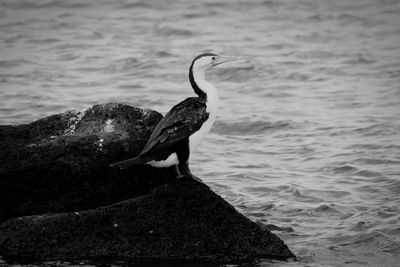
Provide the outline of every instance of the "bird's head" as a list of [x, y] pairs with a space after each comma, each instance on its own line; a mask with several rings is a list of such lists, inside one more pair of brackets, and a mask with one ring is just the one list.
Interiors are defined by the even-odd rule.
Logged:
[[207, 97], [207, 95], [211, 90], [213, 86], [210, 87], [211, 84], [206, 82], [204, 78], [206, 71], [211, 69], [218, 65], [236, 60], [235, 58], [231, 57], [222, 57], [212, 53], [203, 53], [194, 58], [190, 67], [189, 72], [189, 80], [193, 89], [194, 89], [195, 93], [201, 97]]
[[231, 57], [224, 57], [211, 53], [203, 53], [194, 58], [190, 67], [191, 71], [198, 72], [204, 72], [211, 69], [216, 66], [225, 63], [230, 62], [236, 60], [235, 58]]

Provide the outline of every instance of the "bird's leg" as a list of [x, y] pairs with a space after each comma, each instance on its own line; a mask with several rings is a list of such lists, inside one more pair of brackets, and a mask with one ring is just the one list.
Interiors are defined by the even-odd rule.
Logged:
[[189, 167], [188, 161], [184, 162], [186, 163], [179, 163], [178, 168], [179, 169], [181, 174], [184, 174], [180, 177], [184, 177], [191, 178], [198, 182], [203, 184], [203, 181], [199, 178], [193, 175], [190, 170]]
[[182, 175], [179, 169], [179, 165], [175, 165], [175, 170], [177, 175], [177, 179], [184, 177], [184, 175]]

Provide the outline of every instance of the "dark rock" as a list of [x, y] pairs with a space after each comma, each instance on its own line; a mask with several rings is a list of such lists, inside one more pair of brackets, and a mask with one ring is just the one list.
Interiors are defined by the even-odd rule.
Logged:
[[0, 222], [12, 217], [53, 212], [67, 212], [99, 207], [144, 194], [159, 185], [163, 184], [174, 176], [172, 170], [158, 169], [145, 165], [137, 166], [122, 173], [118, 170], [109, 168], [110, 163], [137, 155], [145, 144], [148, 137], [162, 115], [154, 111], [134, 108], [126, 105], [109, 103], [102, 105], [96, 105], [82, 112], [73, 111], [51, 116], [28, 124], [15, 126], [0, 126]]
[[48, 117], [25, 125], [0, 127], [0, 222], [9, 219], [0, 225], [0, 255], [5, 256], [38, 260], [56, 260], [127, 257], [134, 259], [157, 261], [183, 261], [228, 262], [261, 258], [287, 259], [294, 256], [278, 237], [247, 219], [206, 186], [189, 179], [173, 179], [175, 175], [172, 169], [157, 169], [143, 164], [123, 172], [108, 167], [110, 163], [137, 155], [145, 144], [149, 135], [162, 116], [156, 112], [143, 110], [120, 104], [95, 105], [82, 112], [68, 112]]
[[157, 261], [180, 261], [225, 262], [248, 260], [259, 258], [288, 259], [295, 256], [278, 237], [249, 220], [239, 213], [230, 205], [204, 185], [190, 179], [182, 178], [161, 186], [143, 196], [108, 206], [77, 213], [66, 213], [24, 217], [11, 219], [0, 225], [0, 255], [24, 257], [39, 260], [88, 259], [94, 257], [127, 257]]

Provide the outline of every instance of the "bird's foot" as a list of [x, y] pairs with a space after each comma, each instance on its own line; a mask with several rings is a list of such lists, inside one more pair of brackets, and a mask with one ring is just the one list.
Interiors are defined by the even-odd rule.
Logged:
[[191, 174], [189, 175], [183, 175], [177, 178], [180, 179], [185, 179], [194, 181], [198, 183], [207, 187], [208, 187], [201, 179]]
[[185, 179], [192, 180], [196, 181], [196, 182], [206, 186], [208, 189], [208, 186], [199, 178], [195, 176], [191, 173], [187, 162], [184, 164], [176, 165], [175, 168], [177, 175], [177, 179]]

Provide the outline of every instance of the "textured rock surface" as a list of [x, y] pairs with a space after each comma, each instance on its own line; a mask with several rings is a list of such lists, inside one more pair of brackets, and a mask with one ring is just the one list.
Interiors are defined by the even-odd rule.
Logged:
[[102, 105], [96, 105], [84, 111], [79, 112], [75, 111], [51, 116], [25, 125], [9, 126], [0, 126], [0, 222], [8, 218], [41, 213], [75, 211], [106, 205], [144, 194], [153, 188], [164, 183], [174, 176], [172, 170], [158, 169], [143, 165], [131, 169], [122, 173], [118, 170], [109, 168], [110, 163], [136, 155], [140, 152], [156, 123], [161, 119], [162, 115], [154, 111], [138, 109], [126, 105], [109, 103]]
[[101, 208], [75, 213], [68, 213], [33, 216], [11, 219], [0, 225], [0, 254], [10, 256], [26, 257], [40, 260], [63, 259], [82, 259], [94, 257], [130, 257], [151, 260], [171, 260], [223, 262], [261, 258], [287, 259], [294, 256], [283, 242], [273, 234], [247, 219], [221, 198], [204, 185], [189, 179], [178, 179], [157, 188], [143, 196]]

